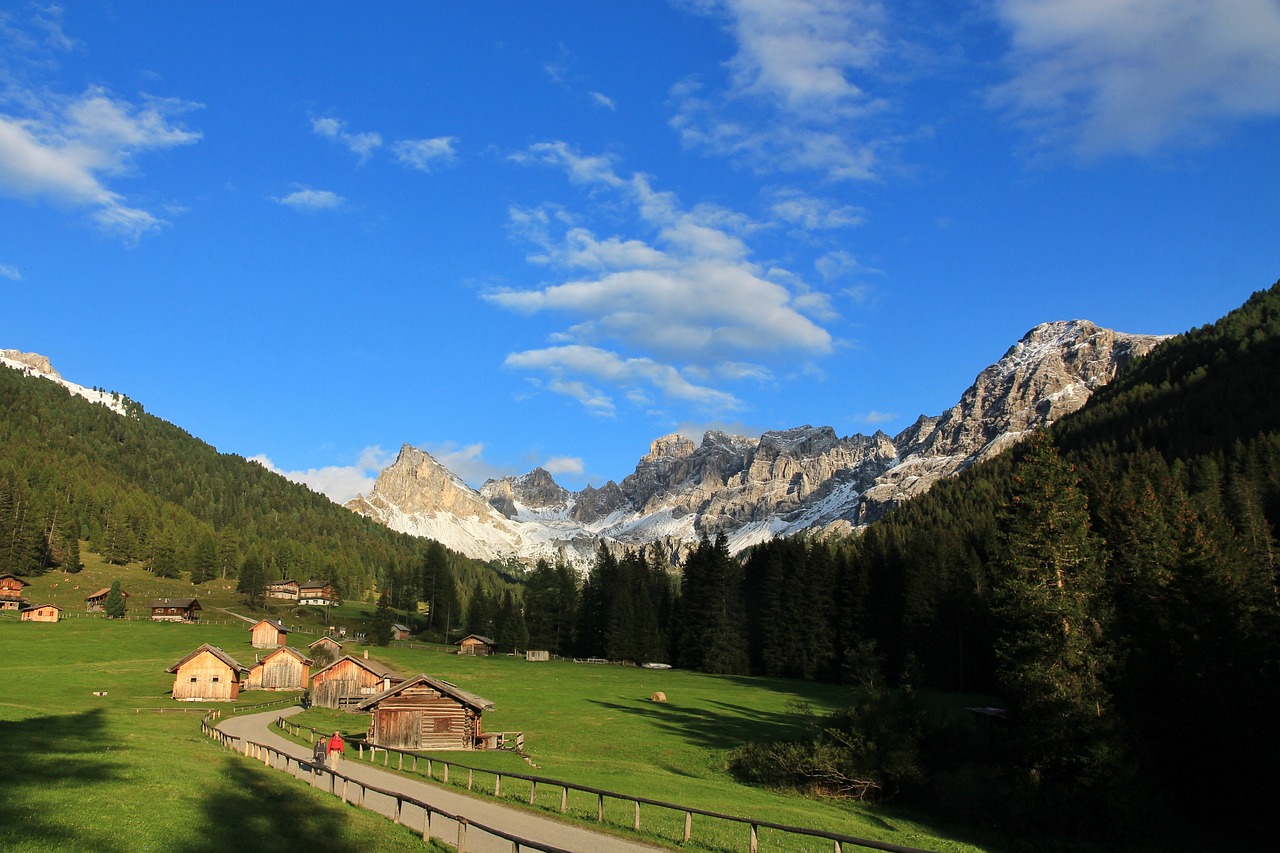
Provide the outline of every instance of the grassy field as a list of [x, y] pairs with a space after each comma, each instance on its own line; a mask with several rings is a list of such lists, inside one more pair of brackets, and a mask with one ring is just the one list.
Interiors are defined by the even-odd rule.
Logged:
[[[188, 625], [78, 618], [44, 626], [0, 617], [0, 650], [6, 663], [0, 675], [0, 745], [13, 769], [0, 784], [7, 812], [22, 819], [0, 821], [0, 849], [211, 850], [235, 844], [248, 850], [283, 849], [411, 849], [422, 849], [413, 836], [372, 815], [364, 815], [217, 747], [199, 735], [199, 714], [134, 713], [134, 708], [185, 707], [166, 697], [173, 681], [164, 670], [204, 641], [218, 645], [247, 664], [254, 660], [246, 624]], [[983, 850], [900, 812], [808, 799], [738, 784], [725, 770], [724, 751], [747, 740], [780, 738], [792, 731], [791, 703], [804, 700], [821, 710], [849, 700], [843, 688], [782, 680], [728, 677], [563, 662], [531, 663], [511, 657], [467, 658], [427, 649], [373, 647], [370, 654], [408, 676], [427, 671], [496, 703], [483, 719], [486, 731], [524, 731], [531, 765], [512, 753], [450, 753], [442, 756], [479, 767], [545, 776], [724, 813], [835, 831], [941, 851]], [[27, 597], [82, 611], [84, 596], [111, 582], [87, 570], [76, 576], [49, 575], [35, 579]], [[318, 728], [363, 733], [368, 717], [314, 709], [298, 720]], [[138, 603], [150, 596], [192, 594], [145, 588], [149, 580], [117, 567], [96, 567], [117, 573]], [[224, 590], [225, 602], [199, 592], [207, 617], [220, 605], [242, 614], [246, 609]], [[269, 693], [245, 693], [241, 705], [266, 700]], [[345, 650], [360, 655], [367, 648], [351, 643]], [[656, 690], [665, 693], [667, 702], [650, 701]]]

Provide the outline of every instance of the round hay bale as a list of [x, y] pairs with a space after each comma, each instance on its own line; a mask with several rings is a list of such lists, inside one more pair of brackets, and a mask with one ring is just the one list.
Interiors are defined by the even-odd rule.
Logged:
[[666, 702], [667, 700], [666, 694], [660, 691], [655, 691], [651, 697], [651, 701], [658, 702]]

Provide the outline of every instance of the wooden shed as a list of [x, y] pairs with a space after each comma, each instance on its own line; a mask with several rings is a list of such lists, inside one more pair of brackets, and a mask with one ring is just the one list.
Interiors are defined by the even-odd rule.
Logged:
[[[110, 592], [110, 587], [106, 587], [96, 592], [85, 598], [87, 612], [104, 612], [106, 600]], [[128, 593], [121, 589], [121, 596], [125, 599], [127, 604]]]
[[369, 743], [380, 746], [411, 750], [466, 750], [482, 748], [486, 741], [482, 736], [481, 725], [482, 711], [493, 709], [494, 703], [460, 689], [455, 684], [421, 674], [360, 703], [356, 708], [373, 713], [367, 738]]
[[460, 646], [458, 654], [463, 655], [483, 656], [493, 654], [496, 646], [495, 641], [482, 635], [472, 634], [454, 643]]
[[20, 610], [28, 605], [23, 596], [23, 590], [29, 583], [13, 574], [0, 575], [0, 610]]
[[248, 669], [219, 648], [206, 643], [165, 671], [176, 675], [171, 696], [178, 701], [228, 701], [237, 699]]
[[333, 663], [315, 672], [310, 678], [312, 705], [341, 709], [351, 709], [361, 702], [403, 681], [402, 677], [380, 662], [345, 655]]
[[163, 621], [186, 622], [198, 621], [198, 612], [202, 609], [196, 598], [164, 598], [152, 600], [148, 605], [151, 611], [151, 620], [156, 621]]
[[313, 653], [325, 651], [336, 659], [341, 652], [342, 644], [328, 636], [324, 636], [309, 644], [308, 647]]
[[55, 623], [59, 621], [61, 609], [55, 605], [47, 604], [40, 605], [30, 605], [20, 609], [20, 621], [26, 621]]
[[391, 626], [392, 640], [407, 640], [413, 632], [412, 628], [401, 623], [396, 623]]
[[298, 584], [298, 601], [300, 605], [311, 605], [324, 606], [335, 605], [339, 603], [336, 588], [332, 582], [326, 582], [309, 581]]
[[265, 585], [265, 597], [268, 598], [298, 601], [299, 593], [299, 585], [297, 581], [292, 579], [285, 579], [270, 582]]
[[276, 620], [262, 619], [250, 627], [251, 635], [251, 645], [255, 648], [278, 648], [287, 644], [287, 635], [290, 631], [283, 624]]
[[282, 690], [304, 690], [308, 684], [312, 660], [296, 650], [284, 645], [264, 657], [249, 668], [245, 689]]

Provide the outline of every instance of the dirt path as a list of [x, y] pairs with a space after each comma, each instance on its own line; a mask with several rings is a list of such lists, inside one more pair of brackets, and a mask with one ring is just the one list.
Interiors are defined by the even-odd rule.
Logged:
[[[403, 777], [352, 759], [343, 759], [337, 769], [342, 774], [380, 788], [407, 794], [440, 809], [535, 842], [582, 853], [651, 853], [662, 848], [603, 834], [493, 802], [463, 795], [438, 786]], [[217, 727], [227, 734], [275, 748], [300, 761], [310, 761], [311, 749], [281, 737], [270, 725], [278, 716], [287, 716], [300, 712], [301, 708], [294, 707], [257, 714], [224, 718]], [[511, 842], [487, 834], [471, 826], [466, 835], [466, 853], [509, 853], [513, 848]], [[431, 835], [451, 844], [457, 843], [457, 825], [437, 816], [432, 818]], [[370, 792], [365, 806], [390, 818], [395, 806], [394, 799]], [[423, 810], [405, 803], [401, 823], [421, 829], [423, 823]]]

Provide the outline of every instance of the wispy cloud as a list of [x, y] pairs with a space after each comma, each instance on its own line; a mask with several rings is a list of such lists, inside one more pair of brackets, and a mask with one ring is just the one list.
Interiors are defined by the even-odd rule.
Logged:
[[567, 457], [560, 456], [549, 458], [542, 463], [541, 467], [552, 475], [583, 475], [585, 471], [585, 464], [583, 459], [579, 457]]
[[15, 281], [23, 280], [21, 274], [17, 267], [9, 264], [0, 264], [0, 277], [6, 278]]
[[995, 11], [1012, 35], [1012, 48], [1008, 61], [1013, 77], [992, 91], [991, 103], [1010, 112], [1027, 129], [1036, 148], [1052, 150], [1068, 149], [1081, 156], [1127, 153], [1145, 154], [1172, 143], [1206, 141], [1238, 121], [1280, 115], [1280, 4], [1266, 0], [996, 0]]
[[760, 171], [816, 171], [836, 180], [867, 180], [876, 174], [880, 149], [888, 142], [868, 126], [869, 118], [883, 112], [889, 103], [854, 80], [855, 76], [874, 78], [889, 49], [883, 7], [873, 0], [706, 0], [692, 7], [722, 19], [738, 50], [726, 64], [727, 79], [709, 86], [697, 80], [685, 80], [671, 90], [675, 113], [671, 122], [686, 145], [747, 163]]
[[382, 137], [376, 132], [351, 133], [347, 130], [345, 122], [331, 117], [312, 118], [312, 129], [316, 134], [335, 141], [347, 148], [358, 157], [358, 161], [362, 166], [382, 143]]
[[594, 104], [605, 109], [612, 111], [616, 111], [616, 104], [613, 99], [602, 93], [595, 91], [588, 92], [588, 94]]
[[392, 150], [399, 162], [418, 171], [429, 172], [440, 166], [453, 164], [456, 160], [456, 146], [458, 141], [456, 137], [447, 136], [428, 139], [400, 140], [392, 145]]
[[280, 475], [293, 482], [302, 484], [340, 504], [350, 500], [360, 494], [368, 494], [372, 488], [379, 472], [394, 461], [395, 454], [389, 453], [378, 446], [370, 446], [363, 450], [354, 464], [345, 466], [328, 466], [295, 471], [281, 470], [264, 453], [249, 457], [249, 461], [257, 462], [268, 470]]
[[273, 197], [276, 202], [299, 211], [308, 212], [314, 212], [337, 209], [346, 202], [340, 195], [328, 190], [318, 190], [304, 187], [282, 197]]
[[507, 366], [542, 371], [554, 377], [553, 389], [579, 400], [590, 412], [614, 415], [616, 402], [597, 385], [604, 382], [624, 388], [629, 399], [640, 385], [655, 389], [667, 398], [692, 403], [709, 410], [737, 411], [742, 403], [735, 396], [695, 380], [694, 376], [740, 379], [769, 374], [750, 359], [823, 355], [832, 349], [832, 337], [816, 320], [830, 318], [829, 305], [791, 272], [754, 263], [745, 237], [764, 227], [746, 216], [712, 204], [686, 209], [674, 194], [656, 190], [646, 174], [619, 175], [609, 156], [581, 155], [562, 142], [540, 143], [513, 158], [521, 162], [554, 166], [591, 191], [612, 191], [633, 213], [647, 237], [599, 236], [557, 208], [513, 209], [512, 225], [539, 248], [529, 260], [556, 269], [566, 280], [536, 289], [500, 289], [483, 294], [489, 302], [517, 312], [566, 315], [575, 321], [556, 335], [557, 346], [513, 354]]

